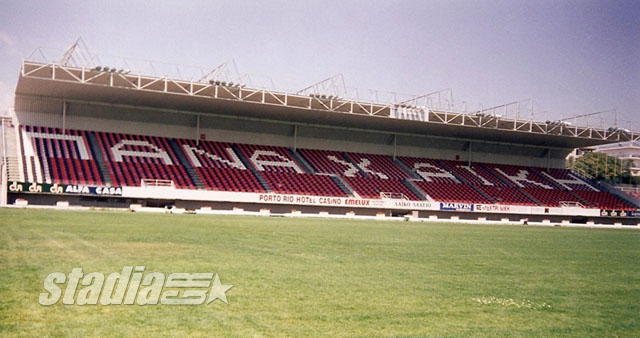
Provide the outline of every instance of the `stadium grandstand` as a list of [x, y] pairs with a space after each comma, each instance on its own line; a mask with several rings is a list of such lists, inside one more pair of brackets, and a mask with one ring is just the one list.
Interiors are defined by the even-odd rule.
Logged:
[[280, 91], [228, 76], [222, 66], [191, 79], [115, 67], [87, 54], [80, 39], [60, 59], [49, 61], [32, 57], [24, 60], [16, 88], [14, 110], [2, 122], [4, 203], [19, 205], [49, 205], [64, 204], [99, 207], [170, 207], [201, 213], [223, 211], [328, 215], [407, 216], [425, 219], [500, 220], [556, 223], [639, 224], [638, 197], [604, 186], [564, 168], [566, 155], [574, 149], [616, 142], [639, 141], [640, 134], [624, 129], [583, 126], [562, 121], [542, 121], [499, 113], [514, 107], [508, 105], [472, 112], [455, 110], [450, 90], [386, 100], [348, 91], [339, 75], [297, 91]]

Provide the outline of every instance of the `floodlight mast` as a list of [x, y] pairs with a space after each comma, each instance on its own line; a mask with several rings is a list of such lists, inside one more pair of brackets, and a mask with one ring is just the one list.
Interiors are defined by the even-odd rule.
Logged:
[[577, 118], [588, 117], [606, 113], [611, 112], [615, 112], [615, 109], [611, 109], [613, 110], [595, 112], [586, 114], [571, 116], [573, 117], [564, 118], [557, 121], [565, 121]]
[[615, 114], [614, 121], [615, 126], [618, 127], [618, 120], [619, 114], [617, 110], [615, 109], [609, 109], [611, 110], [601, 111], [586, 114], [578, 115], [558, 120], [558, 122], [560, 122], [570, 120], [574, 120], [580, 118], [588, 117], [606, 114], [609, 113], [613, 113]]
[[202, 76], [197, 82], [205, 83], [211, 81], [218, 80], [229, 81], [238, 80], [239, 78], [236, 64], [234, 59], [230, 59], [225, 62], [212, 69], [212, 70]]
[[86, 68], [91, 67], [94, 62], [95, 57], [93, 55], [88, 49], [82, 37], [78, 37], [74, 43], [66, 50], [59, 62], [60, 66], [69, 66], [82, 67]]
[[[531, 118], [533, 118], [533, 99], [524, 99], [526, 100], [515, 101], [487, 108], [482, 108], [474, 113], [476, 115], [491, 115], [497, 117], [501, 117], [508, 118], [510, 109], [515, 109], [514, 119], [519, 119], [524, 108], [529, 108]], [[501, 110], [502, 114], [498, 114]]]
[[[451, 88], [447, 88], [430, 93], [418, 96], [413, 97], [395, 104], [399, 106], [408, 105], [416, 107], [421, 106], [425, 107], [431, 111], [453, 111], [454, 104], [453, 103], [453, 96]], [[434, 103], [434, 98], [436, 102]]]
[[332, 95], [336, 98], [346, 96], [347, 91], [343, 76], [344, 75], [340, 73], [315, 83], [307, 87], [296, 92], [295, 94], [300, 95], [316, 95], [327, 94]]

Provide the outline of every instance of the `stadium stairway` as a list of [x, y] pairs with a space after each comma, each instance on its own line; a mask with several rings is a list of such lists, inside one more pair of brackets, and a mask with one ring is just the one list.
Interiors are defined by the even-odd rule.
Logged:
[[[601, 192], [608, 193], [616, 197], [622, 201], [628, 204], [637, 208], [640, 208], [640, 201], [636, 201], [629, 195], [606, 182], [605, 181], [597, 182], [594, 180], [583, 176], [580, 172], [570, 171], [574, 174], [579, 178], [597, 190]], [[599, 207], [599, 206], [587, 200], [581, 196], [571, 191], [573, 195], [577, 196], [580, 201], [584, 201], [584, 205], [594, 207]]]
[[170, 146], [178, 158], [181, 165], [185, 168], [187, 173], [191, 179], [191, 180], [198, 189], [205, 188], [205, 185], [196, 171], [189, 162], [185, 155], [183, 151], [174, 138], [169, 141]]
[[[619, 198], [625, 202], [638, 208], [640, 208], [640, 200], [621, 190], [610, 184], [606, 182], [601, 182], [598, 187], [600, 191], [610, 192], [609, 193]], [[589, 182], [592, 184], [594, 182]]]
[[308, 163], [300, 153], [293, 149], [286, 149], [289, 153], [297, 163], [304, 171], [308, 173], [315, 174], [317, 173], [315, 169]]
[[491, 174], [493, 178], [496, 178], [501, 182], [505, 184], [509, 187], [513, 187], [514, 185], [512, 182], [503, 177], [487, 166], [483, 163], [476, 163], [474, 164], [480, 166], [484, 169], [490, 174]]
[[[567, 190], [569, 194], [575, 198], [578, 202], [585, 206], [592, 207], [597, 207], [591, 203], [577, 194], [572, 190]], [[559, 190], [565, 190], [567, 189], [563, 188]]]
[[108, 166], [105, 162], [100, 149], [99, 144], [94, 133], [88, 131], [87, 136], [87, 140], [89, 144], [90, 150], [93, 157], [97, 164], [98, 170], [104, 184], [108, 186], [112, 186], [113, 184], [109, 171]]
[[465, 184], [469, 186], [483, 197], [492, 203], [496, 203], [496, 200], [490, 196], [481, 189], [474, 184], [468, 181], [454, 170], [448, 166], [445, 162], [441, 160], [437, 160], [438, 165], [442, 168], [446, 170], [459, 180], [463, 184]]
[[596, 182], [593, 178], [589, 178], [583, 175], [583, 173], [576, 171], [571, 170], [571, 173], [585, 182], [594, 188], [601, 191], [603, 190], [603, 186], [602, 186]]
[[245, 156], [243, 152], [239, 149], [237, 144], [232, 144], [231, 147], [232, 149], [246, 168], [250, 170], [254, 175], [263, 188], [270, 193], [274, 191], [269, 185], [265, 179], [258, 170], [255, 169], [255, 168]]
[[554, 179], [550, 179], [547, 177], [546, 177], [537, 170], [533, 169], [535, 170], [530, 170], [530, 171], [533, 175], [546, 182], [551, 184], [555, 189], [560, 190], [566, 190], [566, 188], [557, 183]]
[[18, 162], [20, 181], [25, 181], [25, 182], [29, 180], [27, 168], [26, 158], [25, 153], [23, 148], [24, 146], [23, 142], [22, 127], [18, 127], [15, 129], [16, 141], [16, 149], [18, 153]]
[[341, 176], [335, 175], [330, 175], [330, 177], [335, 184], [347, 195], [351, 197], [361, 198], [360, 197], [349, 185], [348, 185], [346, 181], [343, 180]]
[[364, 170], [357, 165], [358, 162], [353, 160], [348, 154], [344, 153], [342, 153], [344, 159], [345, 159], [352, 164], [358, 169], [358, 171], [362, 177], [370, 177], [364, 171]]
[[[592, 207], [596, 207], [594, 204], [588, 201], [577, 194], [572, 190], [568, 190], [563, 186], [559, 184], [551, 177], [547, 177], [538, 170], [531, 170], [536, 176], [545, 180], [552, 184], [555, 189], [566, 191], [581, 204], [585, 206]], [[591, 186], [595, 187], [594, 183], [587, 180], [581, 177], [582, 180], [587, 182]], [[598, 190], [602, 190], [601, 188], [597, 188]]]
[[8, 181], [21, 181], [21, 172], [20, 168], [19, 155], [17, 143], [17, 128], [12, 125], [5, 124], [4, 129], [5, 127], [5, 146], [7, 153], [7, 175]]
[[519, 187], [516, 187], [520, 193], [521, 193], [524, 195], [529, 199], [540, 206], [544, 206], [545, 204], [540, 201], [524, 190]]
[[392, 158], [392, 162], [402, 169], [413, 179], [421, 179], [421, 178], [415, 171], [408, 167], [405, 163], [400, 160], [396, 158]]
[[482, 196], [492, 203], [496, 203], [496, 200], [490, 196], [482, 190], [475, 185], [473, 184], [468, 184], [468, 185]]
[[436, 163], [442, 168], [446, 170], [459, 180], [461, 182], [464, 184], [466, 184], [473, 185], [470, 183], [455, 171], [450, 168], [447, 164], [440, 160], [436, 160]]
[[427, 194], [421, 189], [416, 185], [412, 179], [407, 179], [402, 181], [403, 184], [408, 188], [417, 196], [422, 200], [433, 200], [429, 197], [427, 197]]

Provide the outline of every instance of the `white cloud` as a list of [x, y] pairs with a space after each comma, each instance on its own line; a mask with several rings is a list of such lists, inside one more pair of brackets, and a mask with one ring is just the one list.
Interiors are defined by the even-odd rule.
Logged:
[[0, 42], [4, 45], [12, 46], [15, 45], [15, 39], [8, 34], [4, 32], [0, 31]]
[[1, 51], [9, 55], [16, 56], [20, 55], [19, 51], [17, 47], [16, 39], [12, 36], [6, 32], [0, 31], [0, 51]]

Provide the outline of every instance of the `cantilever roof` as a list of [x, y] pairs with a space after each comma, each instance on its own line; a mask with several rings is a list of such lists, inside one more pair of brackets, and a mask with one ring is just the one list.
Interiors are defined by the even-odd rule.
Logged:
[[38, 63], [25, 61], [16, 88], [16, 94], [50, 97], [73, 101], [92, 102], [150, 107], [205, 115], [209, 114], [239, 118], [260, 119], [290, 123], [322, 125], [363, 129], [400, 134], [414, 134], [562, 148], [576, 148], [616, 142], [639, 140], [640, 135], [612, 129], [607, 130], [559, 123], [554, 124], [523, 120], [504, 119], [498, 116], [424, 110], [420, 111], [421, 121], [394, 117], [398, 111], [406, 108], [395, 105], [356, 101], [340, 98], [322, 98], [267, 90], [224, 86], [216, 84], [177, 80], [62, 66], [55, 63]]

